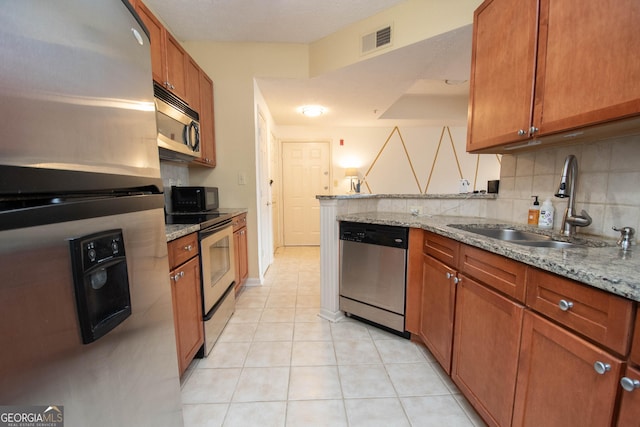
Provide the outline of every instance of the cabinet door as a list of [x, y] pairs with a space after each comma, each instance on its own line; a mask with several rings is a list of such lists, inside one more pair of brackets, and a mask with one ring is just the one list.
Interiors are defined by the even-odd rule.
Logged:
[[137, 1], [135, 5], [136, 11], [147, 28], [149, 32], [151, 52], [152, 78], [161, 85], [165, 86], [165, 80], [166, 71], [165, 67], [166, 61], [164, 53], [165, 51], [164, 42], [164, 27], [160, 22], [141, 1]]
[[630, 361], [637, 365], [640, 365], [640, 314], [636, 314], [633, 339], [631, 346]]
[[511, 422], [517, 374], [517, 367], [524, 307], [494, 292], [465, 276], [460, 276], [456, 299], [456, 310], [452, 373], [452, 379], [488, 424], [496, 426], [509, 426]]
[[[621, 402], [617, 425], [619, 427], [627, 427], [640, 425], [640, 389], [637, 388], [632, 391], [624, 390], [622, 391]], [[626, 368], [625, 377], [624, 381], [631, 383], [635, 381], [640, 381], [640, 370], [631, 368]]]
[[541, 135], [611, 120], [640, 113], [640, 57], [637, 53], [640, 46], [640, 32], [637, 27], [640, 16], [640, 2], [636, 0], [605, 0], [590, 2], [579, 0], [541, 0], [540, 19], [540, 44], [536, 88], [536, 104], [534, 110], [534, 124], [539, 127]]
[[189, 364], [204, 342], [204, 335], [202, 319], [202, 303], [200, 287], [200, 279], [199, 258], [195, 257], [179, 267], [171, 271], [172, 296], [176, 337], [180, 375], [186, 370]]
[[186, 98], [186, 76], [185, 63], [187, 54], [177, 40], [165, 30], [166, 72], [168, 87], [166, 87], [177, 96], [183, 100]]
[[248, 265], [247, 242], [246, 227], [244, 227], [235, 232], [234, 233], [235, 269], [235, 289], [237, 293], [248, 276]]
[[[598, 427], [611, 425], [614, 411], [622, 362], [603, 350], [579, 338], [568, 331], [536, 315], [527, 312], [524, 317], [522, 339], [513, 421], [513, 426], [549, 427], [588, 426]], [[600, 374], [593, 368], [597, 362], [610, 367], [604, 374]]]
[[188, 55], [185, 56], [186, 64], [185, 62], [186, 78], [186, 94], [185, 101], [191, 108], [197, 112], [200, 112], [200, 69], [197, 63]]
[[422, 250], [423, 244], [423, 230], [418, 228], [409, 228], [408, 252], [407, 257], [406, 301], [405, 318], [405, 329], [415, 335], [419, 335], [420, 327], [420, 320], [422, 288], [422, 282], [423, 254]]
[[537, 0], [487, 0], [475, 11], [474, 20], [469, 118], [467, 144], [467, 151], [477, 151], [502, 144], [527, 139], [532, 116], [537, 30]]
[[195, 160], [197, 163], [205, 166], [216, 167], [215, 125], [214, 116], [214, 107], [213, 82], [201, 69], [199, 77], [200, 81], [199, 88], [200, 86], [200, 140], [201, 158]]
[[423, 256], [422, 298], [420, 328], [420, 336], [427, 347], [446, 372], [450, 375], [451, 369], [451, 354], [453, 337], [454, 309], [456, 290], [456, 271], [429, 256]]

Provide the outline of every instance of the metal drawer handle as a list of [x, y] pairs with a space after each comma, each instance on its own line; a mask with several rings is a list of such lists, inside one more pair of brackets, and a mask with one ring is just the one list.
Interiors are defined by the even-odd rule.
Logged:
[[193, 249], [192, 245], [188, 245], [184, 247], [184, 250], [187, 251], [191, 251]]
[[460, 278], [456, 277], [455, 276], [453, 280], [454, 284], [457, 284], [461, 282], [463, 280]]
[[611, 365], [603, 362], [598, 361], [594, 363], [594, 369], [598, 374], [603, 375], [607, 372], [611, 370]]
[[184, 271], [182, 271], [177, 273], [173, 276], [171, 276], [171, 279], [176, 282], [181, 278], [184, 277]]
[[563, 299], [559, 301], [558, 305], [561, 310], [566, 312], [567, 311], [574, 307], [574, 303]]
[[624, 390], [631, 392], [638, 388], [640, 388], [640, 382], [639, 380], [635, 380], [627, 377], [623, 377], [620, 381], [620, 383]]
[[445, 274], [447, 279], [449, 279], [454, 276], [449, 272], [448, 272]]
[[523, 136], [527, 134], [527, 132], [523, 129], [519, 129], [517, 133], [519, 137], [520, 136]]

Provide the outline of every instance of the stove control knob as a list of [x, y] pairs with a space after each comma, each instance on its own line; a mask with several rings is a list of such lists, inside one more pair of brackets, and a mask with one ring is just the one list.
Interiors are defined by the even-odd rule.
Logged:
[[96, 260], [97, 256], [96, 250], [94, 248], [90, 248], [87, 253], [88, 257], [91, 262], [93, 262]]
[[119, 244], [117, 240], [113, 240], [111, 243], [111, 247], [113, 254], [117, 254], [119, 251]]

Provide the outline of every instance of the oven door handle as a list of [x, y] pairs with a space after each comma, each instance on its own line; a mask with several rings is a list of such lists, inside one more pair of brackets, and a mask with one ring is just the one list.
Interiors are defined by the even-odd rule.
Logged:
[[203, 321], [205, 322], [211, 320], [220, 304], [219, 303], [225, 299], [229, 293], [230, 292], [234, 291], [235, 287], [235, 281], [233, 281], [217, 303], [212, 307], [207, 314], [203, 316]]
[[214, 234], [226, 228], [231, 226], [231, 219], [228, 219], [209, 228], [203, 229], [205, 230], [200, 230], [199, 235], [199, 239], [202, 240], [209, 236]]

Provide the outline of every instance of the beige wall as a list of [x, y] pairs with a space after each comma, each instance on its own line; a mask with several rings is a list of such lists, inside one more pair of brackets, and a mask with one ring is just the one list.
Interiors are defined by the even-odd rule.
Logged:
[[488, 215], [500, 219], [525, 223], [528, 207], [531, 203], [530, 195], [540, 195], [541, 201], [550, 196], [555, 209], [554, 229], [558, 230], [567, 201], [552, 196], [557, 190], [564, 161], [568, 154], [575, 154], [578, 160], [578, 178], [576, 202], [577, 211], [585, 209], [593, 219], [592, 225], [584, 229], [578, 228], [578, 232], [616, 237], [620, 234], [611, 230], [611, 226], [631, 226], [640, 231], [640, 192], [638, 188], [640, 181], [640, 136], [613, 138], [597, 142], [552, 148], [526, 153], [503, 156], [499, 198], [495, 203], [489, 203]]
[[[500, 179], [500, 158], [495, 155], [473, 155], [466, 153], [466, 127], [453, 126], [446, 129], [442, 127], [421, 127], [329, 128], [301, 127], [286, 126], [276, 128], [276, 134], [280, 141], [330, 141], [332, 150], [332, 171], [333, 183], [331, 194], [346, 194], [349, 190], [349, 179], [344, 177], [344, 170], [349, 167], [356, 167], [362, 177], [369, 172], [365, 180], [370, 185], [363, 187], [362, 193], [387, 194], [419, 194], [424, 193], [435, 194], [445, 194], [458, 193], [460, 179], [465, 177], [471, 184], [471, 190], [486, 190], [487, 180]], [[345, 144], [340, 145], [341, 138]]]

